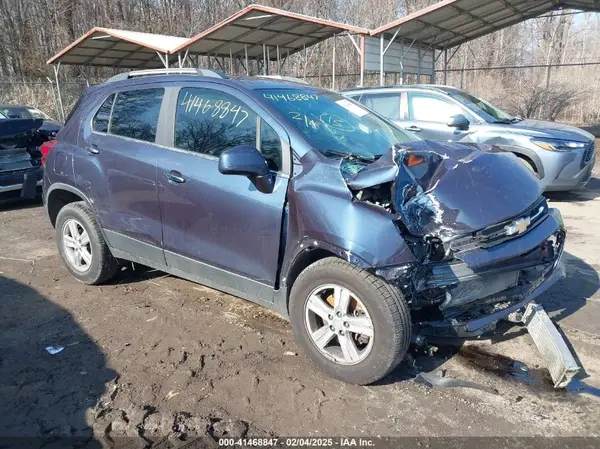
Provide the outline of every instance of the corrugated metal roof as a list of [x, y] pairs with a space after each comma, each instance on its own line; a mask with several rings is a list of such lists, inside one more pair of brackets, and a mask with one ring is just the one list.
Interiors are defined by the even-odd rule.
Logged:
[[317, 18], [260, 5], [250, 5], [222, 22], [197, 35], [174, 50], [175, 52], [189, 50], [189, 53], [216, 56], [245, 55], [246, 48], [249, 58], [262, 58], [263, 52], [263, 43], [272, 48], [279, 46], [282, 57], [287, 54], [291, 54], [329, 38], [338, 33], [346, 32], [361, 34], [368, 34], [370, 30], [345, 24]]
[[387, 39], [397, 32], [397, 39], [413, 40], [436, 49], [450, 48], [520, 22], [530, 19], [557, 9], [578, 9], [590, 11], [600, 11], [600, 0], [445, 0], [371, 31], [371, 36], [378, 36], [383, 33]]
[[188, 41], [188, 38], [115, 29], [95, 27], [49, 60], [48, 64], [59, 62], [72, 65], [111, 66], [130, 68], [162, 68], [163, 64], [157, 55], [156, 51], [166, 54], [172, 54], [172, 50]]

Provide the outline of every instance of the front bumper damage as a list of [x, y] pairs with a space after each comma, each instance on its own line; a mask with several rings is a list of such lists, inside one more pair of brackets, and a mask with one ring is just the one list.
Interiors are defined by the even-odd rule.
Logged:
[[[414, 341], [425, 341], [427, 337], [444, 338], [474, 338], [494, 330], [499, 320], [506, 319], [519, 322], [525, 310], [533, 310], [530, 304], [566, 275], [561, 259], [566, 233], [560, 212], [549, 208], [541, 193], [540, 185], [514, 156], [500, 153], [493, 147], [479, 147], [424, 141], [395, 148], [364, 168], [348, 160], [340, 167], [356, 201], [367, 202], [386, 209], [394, 217], [398, 228], [413, 253], [415, 261], [401, 266], [374, 267], [374, 272], [402, 291], [412, 311]], [[537, 318], [525, 322], [541, 353], [547, 359], [556, 386], [564, 386], [578, 369], [564, 342], [543, 310], [536, 304]]]
[[416, 332], [429, 336], [470, 338], [479, 336], [494, 329], [497, 322], [508, 317], [512, 313], [519, 310], [538, 297], [566, 275], [561, 260], [564, 244], [565, 232], [560, 213], [555, 209], [549, 209], [547, 213], [533, 228], [523, 235], [488, 248], [478, 248], [456, 253], [455, 258], [459, 260], [452, 263], [434, 264], [426, 282], [422, 283], [424, 292], [429, 288], [444, 289], [446, 299], [439, 306], [441, 317], [437, 320], [426, 319], [416, 323]]

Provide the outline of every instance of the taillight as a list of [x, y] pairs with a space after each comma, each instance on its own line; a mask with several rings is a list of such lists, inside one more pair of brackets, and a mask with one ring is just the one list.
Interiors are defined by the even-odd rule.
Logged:
[[57, 141], [55, 140], [51, 140], [43, 143], [40, 148], [40, 151], [42, 155], [41, 159], [41, 163], [44, 167], [45, 166], [46, 160], [50, 151], [56, 145]]

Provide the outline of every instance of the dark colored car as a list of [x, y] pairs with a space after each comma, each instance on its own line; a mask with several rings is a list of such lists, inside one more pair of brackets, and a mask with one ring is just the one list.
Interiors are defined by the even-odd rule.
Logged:
[[43, 171], [41, 161], [43, 156], [41, 150], [44, 139], [39, 133], [39, 129], [42, 124], [41, 119], [20, 119], [0, 118], [0, 201], [13, 197], [32, 198], [36, 196], [42, 184], [42, 175]]
[[85, 92], [47, 157], [43, 198], [57, 237], [58, 249], [68, 269], [79, 281], [94, 285], [110, 279], [127, 260], [140, 263], [264, 305], [289, 318], [296, 337], [311, 358], [323, 371], [351, 383], [368, 384], [384, 377], [403, 359], [412, 341], [423, 335], [473, 337], [493, 329], [497, 321], [520, 309], [563, 276], [560, 259], [566, 233], [558, 210], [548, 208], [535, 177], [511, 154], [497, 151], [494, 147], [421, 141], [365, 107], [336, 93], [292, 82], [251, 78], [223, 79], [203, 76], [166, 74], [104, 83]]
[[0, 104], [0, 113], [11, 119], [30, 119], [41, 120], [41, 125], [38, 127], [37, 132], [43, 141], [52, 140], [60, 130], [63, 125], [35, 107], [6, 104]]

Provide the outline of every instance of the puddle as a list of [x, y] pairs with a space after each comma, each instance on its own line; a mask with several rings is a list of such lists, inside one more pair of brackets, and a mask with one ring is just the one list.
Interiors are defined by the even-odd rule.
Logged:
[[483, 349], [475, 346], [465, 346], [458, 351], [457, 356], [467, 365], [478, 370], [491, 373], [501, 378], [527, 385], [529, 387], [538, 391], [542, 390], [557, 397], [561, 397], [565, 398], [583, 395], [595, 398], [600, 400], [600, 388], [592, 386], [575, 377], [565, 389], [555, 389], [550, 375], [548, 371], [545, 367], [536, 367], [532, 368], [519, 361], [503, 355], [490, 353]]
[[475, 346], [467, 346], [461, 348], [457, 355], [468, 365], [477, 369], [492, 373], [502, 378], [515, 381], [533, 386], [547, 387], [553, 389], [552, 380], [548, 371], [544, 368], [531, 368], [523, 363], [504, 355], [490, 353], [482, 349]]

